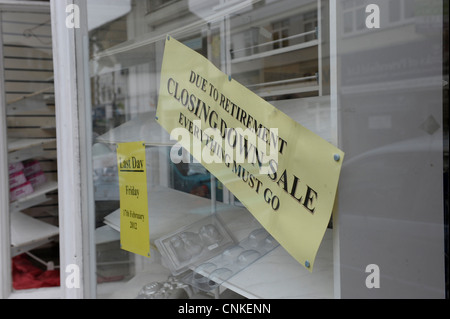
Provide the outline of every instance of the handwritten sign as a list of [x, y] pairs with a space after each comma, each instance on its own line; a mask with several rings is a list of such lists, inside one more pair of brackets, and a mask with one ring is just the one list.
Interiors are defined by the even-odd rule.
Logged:
[[157, 112], [157, 121], [175, 139], [226, 186], [246, 207], [265, 228], [297, 261], [312, 271], [316, 254], [330, 220], [339, 178], [344, 153], [317, 135], [308, 130], [218, 69], [204, 57], [172, 38], [167, 37], [161, 73], [160, 90]]
[[145, 146], [142, 142], [118, 143], [117, 152], [118, 169], [119, 177], [120, 199], [120, 238], [121, 248], [128, 251], [150, 258], [150, 247], [148, 209], [147, 178], [146, 171], [146, 159]]

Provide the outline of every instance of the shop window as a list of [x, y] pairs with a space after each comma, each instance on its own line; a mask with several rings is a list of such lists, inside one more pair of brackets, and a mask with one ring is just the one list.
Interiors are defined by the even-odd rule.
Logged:
[[[145, 140], [148, 165], [148, 184], [151, 207], [149, 211], [155, 223], [169, 227], [154, 226], [150, 235], [152, 242], [174, 228], [174, 224], [183, 225], [210, 210], [211, 201], [219, 207], [230, 204], [237, 213], [244, 210], [236, 198], [200, 164], [193, 161], [189, 154], [171, 152], [168, 136], [161, 135], [161, 129], [154, 120], [159, 86], [159, 74], [163, 52], [165, 35], [169, 34], [185, 45], [206, 57], [219, 68], [263, 98], [274, 102], [281, 109], [291, 113], [295, 119], [307, 118], [308, 126], [330, 140], [326, 98], [320, 99], [322, 81], [318, 80], [322, 74], [321, 59], [322, 44], [319, 40], [318, 21], [318, 0], [301, 1], [284, 0], [280, 1], [261, 1], [245, 6], [239, 0], [223, 3], [216, 2], [210, 6], [196, 7], [189, 2], [173, 1], [133, 1], [132, 13], [90, 31], [91, 63], [95, 72], [91, 73], [92, 114], [94, 168], [93, 176], [96, 220], [96, 233], [118, 229], [118, 212], [120, 207], [118, 181], [115, 157], [117, 144], [129, 141]], [[140, 268], [149, 269], [138, 257], [120, 251], [117, 232], [114, 241], [97, 246], [98, 263], [97, 270], [99, 281], [126, 281], [140, 274], [133, 263], [136, 259]], [[107, 104], [95, 99], [107, 88], [113, 93]], [[108, 34], [118, 34], [116, 46], [109, 40]], [[227, 13], [219, 19], [208, 20], [222, 10]], [[186, 162], [174, 163], [169, 156], [184, 158]], [[165, 214], [177, 216], [170, 221], [161, 214], [164, 210]], [[204, 22], [197, 17], [207, 17]]]

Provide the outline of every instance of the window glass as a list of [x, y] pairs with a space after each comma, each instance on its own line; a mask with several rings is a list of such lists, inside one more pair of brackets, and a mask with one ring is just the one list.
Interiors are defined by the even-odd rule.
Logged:
[[[445, 251], [448, 241], [448, 225], [444, 224], [447, 212], [448, 193], [443, 184], [443, 180], [448, 182], [448, 147], [446, 123], [448, 121], [446, 84], [442, 82], [443, 66], [448, 58], [448, 42], [442, 18], [444, 1], [390, 0], [373, 1], [337, 1], [337, 8], [337, 97], [340, 145], [346, 153], [339, 189], [339, 220], [340, 260], [342, 264], [340, 275], [341, 297], [346, 298], [416, 298], [420, 296], [428, 298], [441, 298], [445, 296], [446, 268]], [[361, 32], [345, 33], [347, 22], [346, 13], [354, 11], [361, 20], [360, 7], [370, 4], [378, 6], [380, 15], [380, 28], [367, 28], [362, 24]], [[366, 272], [375, 265], [380, 271], [380, 289], [368, 289]], [[416, 201], [418, 194], [424, 194], [429, 200], [425, 202]], [[420, 181], [412, 186], [412, 180]], [[426, 265], [422, 264], [422, 260], [428, 260]]]

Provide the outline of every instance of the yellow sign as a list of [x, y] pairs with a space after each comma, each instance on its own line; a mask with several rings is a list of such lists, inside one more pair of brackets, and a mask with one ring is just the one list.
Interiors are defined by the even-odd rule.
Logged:
[[146, 159], [145, 145], [142, 142], [118, 143], [117, 152], [118, 169], [119, 175], [120, 199], [120, 238], [121, 248], [128, 251], [150, 258], [150, 248], [148, 202], [147, 188]]
[[204, 57], [172, 38], [167, 37], [161, 73], [160, 92], [157, 111], [157, 120], [161, 126], [213, 174], [235, 195], [267, 230], [297, 261], [312, 271], [316, 254], [330, 220], [339, 178], [344, 153], [320, 137], [305, 128], [218, 69]]

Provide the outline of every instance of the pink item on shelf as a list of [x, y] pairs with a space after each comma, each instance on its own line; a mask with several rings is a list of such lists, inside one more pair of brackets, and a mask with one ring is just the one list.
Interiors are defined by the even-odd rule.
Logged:
[[26, 177], [37, 173], [42, 171], [39, 161], [35, 160], [31, 160], [24, 163], [24, 173]]
[[9, 175], [9, 185], [10, 189], [16, 188], [17, 187], [27, 182], [27, 179], [24, 174], [23, 171], [20, 171]]
[[31, 183], [34, 188], [39, 186], [43, 184], [47, 181], [45, 174], [41, 171], [41, 172], [36, 173], [28, 177], [28, 181]]
[[34, 190], [30, 182], [26, 182], [26, 183], [19, 186], [10, 190], [10, 201], [14, 201], [19, 199], [34, 192]]
[[24, 166], [22, 162], [18, 162], [16, 163], [12, 163], [8, 165], [9, 173], [10, 175], [21, 171], [24, 169]]

